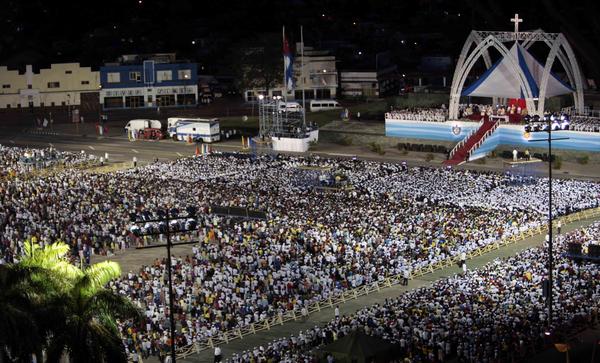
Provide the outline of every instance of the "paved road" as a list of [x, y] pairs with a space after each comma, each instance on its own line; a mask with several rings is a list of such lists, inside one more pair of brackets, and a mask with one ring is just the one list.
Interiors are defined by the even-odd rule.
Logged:
[[[89, 136], [85, 137], [80, 135], [69, 134], [51, 135], [40, 135], [22, 134], [20, 135], [12, 135], [0, 136], [0, 143], [10, 146], [47, 147], [51, 146], [61, 150], [79, 152], [83, 150], [87, 153], [100, 157], [108, 152], [110, 161], [131, 161], [135, 156], [139, 162], [155, 161], [156, 157], [160, 160], [173, 159], [195, 155], [195, 145], [191, 145], [184, 142], [176, 142], [171, 140], [149, 141], [129, 141], [126, 136], [111, 136], [105, 137]], [[240, 148], [241, 144], [238, 138], [233, 140], [219, 143], [216, 149], [221, 150], [235, 150]]]

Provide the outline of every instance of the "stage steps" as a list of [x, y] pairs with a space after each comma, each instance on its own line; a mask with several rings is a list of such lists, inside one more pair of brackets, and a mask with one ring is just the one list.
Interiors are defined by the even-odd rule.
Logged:
[[467, 161], [472, 152], [479, 148], [484, 141], [499, 127], [499, 121], [483, 121], [480, 127], [475, 131], [471, 133], [455, 146], [450, 153], [449, 159], [444, 162], [444, 165], [459, 165]]

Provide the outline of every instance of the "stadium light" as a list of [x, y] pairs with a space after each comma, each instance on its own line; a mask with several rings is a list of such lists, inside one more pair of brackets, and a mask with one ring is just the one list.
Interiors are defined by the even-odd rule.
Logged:
[[[129, 214], [130, 220], [133, 224], [129, 227], [129, 231], [137, 237], [166, 235], [167, 243], [165, 244], [136, 247], [140, 249], [166, 247], [167, 251], [167, 266], [169, 297], [169, 307], [171, 362], [176, 363], [175, 338], [174, 299], [172, 280], [172, 271], [171, 248], [175, 246], [201, 243], [197, 240], [185, 242], [171, 243], [171, 234], [191, 232], [197, 230], [198, 224], [196, 218], [197, 207], [189, 206], [186, 209], [189, 215], [181, 217], [178, 208], [165, 209], [156, 209], [155, 214], [158, 218], [154, 219], [152, 214], [148, 211], [143, 211], [141, 220], [134, 212]], [[144, 224], [144, 229], [140, 228], [139, 224]]]
[[552, 196], [552, 141], [559, 140], [567, 140], [570, 138], [552, 138], [552, 123], [554, 119], [554, 116], [545, 115], [544, 120], [546, 121], [544, 130], [548, 132], [547, 138], [543, 139], [529, 140], [529, 142], [548, 142], [548, 235], [545, 237], [548, 245], [548, 262], [547, 267], [548, 275], [547, 279], [544, 283], [547, 287], [547, 292], [545, 291], [546, 302], [548, 311], [548, 317], [546, 335], [549, 335], [552, 329], [553, 315], [553, 267], [554, 263], [553, 258], [553, 229]]

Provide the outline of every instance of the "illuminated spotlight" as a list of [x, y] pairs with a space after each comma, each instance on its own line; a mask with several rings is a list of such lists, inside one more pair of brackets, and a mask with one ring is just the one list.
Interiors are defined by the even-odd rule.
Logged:
[[258, 99], [261, 100], [265, 99], [264, 98], [264, 95], [260, 94], [259, 96], [258, 94]]
[[193, 39], [191, 43], [193, 44], [191, 45], [193, 45], [197, 44], [196, 43], [195, 39], [194, 41]]

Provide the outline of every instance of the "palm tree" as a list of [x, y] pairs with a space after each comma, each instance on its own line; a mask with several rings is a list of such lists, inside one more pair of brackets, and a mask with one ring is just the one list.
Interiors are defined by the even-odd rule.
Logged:
[[33, 283], [31, 277], [36, 270], [17, 265], [0, 265], [0, 363], [5, 361], [12, 360], [26, 361], [31, 359], [31, 353], [41, 351], [42, 341], [35, 317], [36, 305], [40, 301], [43, 285]]
[[109, 281], [120, 276], [120, 269], [117, 263], [106, 261], [91, 266], [85, 270], [73, 280], [73, 285], [52, 304], [60, 312], [56, 315], [61, 317], [61, 321], [54, 327], [47, 346], [48, 363], [58, 362], [66, 349], [72, 363], [87, 362], [127, 362], [127, 358], [124, 345], [119, 332], [116, 319], [139, 319], [142, 315], [129, 299], [105, 287]]
[[[21, 262], [24, 267], [40, 268], [47, 272], [46, 277], [52, 281], [55, 288], [46, 296], [46, 300], [35, 315], [39, 331], [46, 337], [45, 346], [48, 363], [58, 362], [67, 351], [71, 362], [127, 362], [127, 357], [118, 329], [116, 319], [139, 319], [142, 315], [129, 299], [105, 287], [110, 281], [119, 277], [122, 271], [116, 262], [106, 261], [95, 264], [82, 271], [68, 261], [69, 246], [60, 241], [42, 248], [38, 245], [26, 243], [25, 256]], [[34, 280], [43, 278], [36, 275]]]

